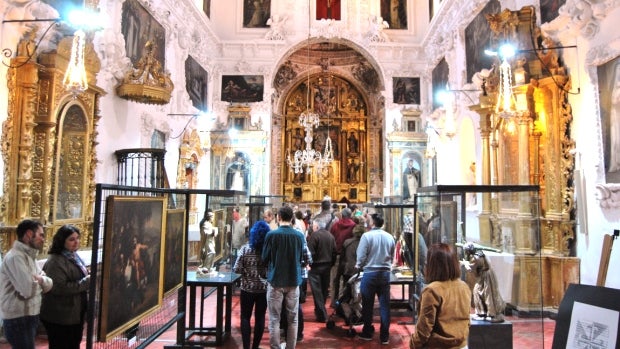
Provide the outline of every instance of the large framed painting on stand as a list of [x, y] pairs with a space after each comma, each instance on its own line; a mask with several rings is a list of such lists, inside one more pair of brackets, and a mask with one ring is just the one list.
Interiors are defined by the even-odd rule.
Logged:
[[166, 197], [146, 197], [108, 196], [106, 204], [106, 214], [104, 236], [102, 291], [98, 335], [99, 340], [104, 341], [135, 326], [143, 318], [158, 309], [162, 302], [163, 276], [162, 278], [165, 217]]

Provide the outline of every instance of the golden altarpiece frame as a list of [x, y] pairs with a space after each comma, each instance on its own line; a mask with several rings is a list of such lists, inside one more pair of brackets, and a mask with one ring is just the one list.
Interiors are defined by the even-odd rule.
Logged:
[[[55, 232], [62, 224], [74, 224], [84, 233], [82, 241], [83, 246], [90, 245], [92, 237], [93, 211], [95, 187], [94, 177], [96, 162], [96, 129], [99, 118], [99, 99], [104, 92], [93, 84], [100, 69], [100, 62], [94, 50], [91, 39], [86, 42], [84, 58], [90, 88], [75, 97], [65, 89], [62, 82], [71, 52], [73, 36], [67, 36], [60, 40], [55, 51], [36, 54], [30, 60], [18, 48], [16, 57], [11, 60], [11, 66], [8, 70], [8, 114], [2, 130], [2, 153], [4, 161], [4, 194], [0, 200], [0, 221], [4, 223], [0, 237], [2, 241], [1, 250], [7, 251], [15, 238], [14, 229], [22, 219], [30, 218], [40, 220], [49, 232]], [[54, 234], [47, 234], [46, 250]]]
[[[574, 256], [574, 245], [576, 241], [573, 173], [575, 164], [574, 153], [575, 142], [570, 137], [572, 113], [567, 94], [571, 87], [570, 77], [561, 65], [558, 56], [561, 52], [549, 38], [540, 36], [540, 31], [536, 26], [535, 9], [530, 6], [517, 11], [505, 10], [499, 14], [487, 16], [496, 43], [509, 42], [517, 46], [518, 53], [511, 63], [516, 83], [514, 91], [518, 112], [508, 118], [501, 118], [495, 110], [499, 77], [495, 68], [493, 75], [486, 79], [479, 103], [469, 108], [480, 114], [480, 131], [482, 139], [482, 185], [538, 185], [540, 189], [540, 241], [536, 241], [531, 227], [528, 223], [532, 214], [526, 197], [517, 196], [516, 200], [520, 202], [517, 206], [503, 207], [497, 196], [486, 193], [481, 194], [481, 207], [479, 215], [480, 239], [482, 244], [513, 252], [515, 256], [513, 299], [518, 309], [528, 310], [530, 304], [536, 304], [535, 295], [528, 291], [535, 285], [542, 285], [543, 305], [546, 310], [556, 311], [569, 283], [579, 283], [579, 259]], [[510, 215], [515, 217], [513, 226], [506, 226], [496, 217]], [[504, 231], [512, 231], [512, 241], [505, 241]], [[539, 43], [534, 49], [531, 43]]]
[[284, 195], [293, 202], [319, 202], [327, 195], [337, 202], [344, 198], [351, 202], [367, 202], [369, 197], [367, 172], [368, 138], [368, 116], [366, 102], [359, 90], [344, 79], [328, 71], [324, 71], [300, 83], [289, 93], [285, 102], [285, 112], [283, 130], [285, 135], [282, 148], [285, 162], [288, 156], [292, 158], [296, 150], [306, 149], [305, 131], [299, 122], [299, 115], [308, 107], [320, 116], [320, 123], [313, 131], [312, 149], [324, 153], [327, 136], [331, 139], [334, 159], [321, 173], [311, 172], [294, 173], [286, 163], [283, 179]]

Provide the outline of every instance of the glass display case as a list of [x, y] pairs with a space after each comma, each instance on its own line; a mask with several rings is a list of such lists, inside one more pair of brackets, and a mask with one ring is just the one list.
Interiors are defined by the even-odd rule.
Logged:
[[[440, 242], [453, 245], [459, 256], [463, 269], [462, 277], [473, 290], [474, 313], [487, 312], [487, 308], [497, 307], [501, 313], [479, 319], [486, 324], [497, 322], [508, 324], [516, 317], [526, 317], [533, 322], [532, 337], [542, 348], [544, 341], [543, 320], [552, 306], [549, 295], [553, 292], [560, 293], [569, 285], [560, 283], [558, 291], [550, 286], [559, 280], [551, 280], [550, 268], [554, 268], [554, 256], [541, 255], [540, 199], [538, 186], [526, 185], [458, 185], [436, 185], [418, 188], [415, 198], [415, 229], [427, 246]], [[495, 304], [485, 296], [499, 292], [501, 299]], [[492, 282], [487, 283], [484, 275], [490, 269], [494, 275]], [[477, 323], [472, 320], [472, 330]], [[480, 265], [479, 259], [485, 262]]]

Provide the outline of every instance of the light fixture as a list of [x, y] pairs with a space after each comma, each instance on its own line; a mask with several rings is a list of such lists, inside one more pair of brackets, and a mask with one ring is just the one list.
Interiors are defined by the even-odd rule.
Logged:
[[[85, 31], [81, 28], [88, 28], [96, 30], [101, 28], [97, 19], [99, 16], [92, 11], [84, 10], [74, 10], [69, 15], [69, 26], [78, 28], [74, 35], [69, 62], [63, 80], [63, 85], [68, 92], [72, 93], [74, 97], [85, 91], [88, 87], [87, 75], [84, 64], [85, 38]], [[18, 46], [17, 54], [24, 56], [25, 54], [26, 59], [19, 61], [16, 65], [12, 65], [1, 62], [6, 66], [10, 68], [18, 68], [30, 62], [41, 42], [54, 25], [59, 25], [64, 22], [62, 18], [42, 19], [35, 18], [33, 19], [3, 20], [1, 24], [10, 23], [28, 23], [51, 22], [35, 44], [33, 39], [36, 35], [37, 27], [32, 28], [28, 37], [23, 39]], [[3, 57], [13, 57], [13, 51], [8, 48], [2, 48]], [[20, 49], [26, 52], [19, 52]]]
[[70, 59], [64, 76], [63, 83], [66, 90], [72, 93], [74, 97], [85, 91], [88, 88], [87, 73], [85, 69], [84, 62], [85, 34], [83, 30], [80, 29], [75, 32], [72, 46]]
[[[290, 149], [287, 149], [286, 160], [292, 172], [299, 175], [305, 171], [308, 175], [315, 169], [317, 173], [322, 174], [323, 170], [333, 159], [333, 150], [329, 133], [329, 120], [324, 152], [323, 154], [312, 147], [313, 135], [314, 128], [318, 127], [320, 123], [320, 115], [310, 108], [310, 92], [311, 88], [310, 83], [310, 25], [311, 18], [310, 11], [310, 2], [308, 2], [308, 21], [307, 56], [307, 85], [306, 108], [299, 116], [299, 125], [304, 128], [305, 134], [304, 140], [305, 142], [305, 149], [296, 149], [292, 157]], [[329, 117], [329, 95], [328, 97], [328, 119]]]
[[508, 44], [504, 44], [499, 47], [499, 52], [493, 52], [485, 50], [486, 55], [499, 56], [501, 59], [501, 63], [499, 67], [499, 83], [496, 107], [495, 111], [498, 116], [502, 118], [508, 118], [513, 117], [516, 113], [516, 100], [513, 93], [512, 86], [512, 70], [508, 59], [514, 56], [516, 51], [513, 45]]

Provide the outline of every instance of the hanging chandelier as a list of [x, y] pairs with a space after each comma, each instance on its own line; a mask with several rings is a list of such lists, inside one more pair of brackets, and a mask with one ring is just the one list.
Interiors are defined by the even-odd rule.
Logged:
[[498, 116], [502, 118], [509, 118], [515, 116], [517, 112], [516, 109], [516, 102], [512, 88], [512, 74], [511, 67], [506, 57], [510, 57], [514, 55], [514, 49], [506, 48], [502, 47], [502, 61], [499, 68], [499, 84], [498, 97], [495, 111]]
[[[328, 126], [323, 153], [319, 150], [314, 149], [312, 146], [314, 129], [318, 127], [320, 123], [320, 118], [319, 114], [310, 109], [310, 92], [311, 88], [310, 81], [310, 23], [311, 18], [310, 13], [310, 4], [308, 1], [308, 29], [307, 52], [307, 83], [306, 110], [299, 115], [299, 125], [304, 128], [305, 134], [304, 140], [305, 142], [305, 148], [296, 150], [291, 158], [291, 150], [287, 148], [287, 155], [286, 160], [290, 168], [296, 175], [304, 172], [308, 174], [312, 173], [313, 169], [319, 174], [322, 174], [324, 169], [326, 169], [333, 160], [333, 151], [331, 139], [329, 132], [329, 106], [330, 97], [327, 98], [328, 104], [327, 108], [328, 120]], [[328, 94], [330, 90], [328, 84]]]

